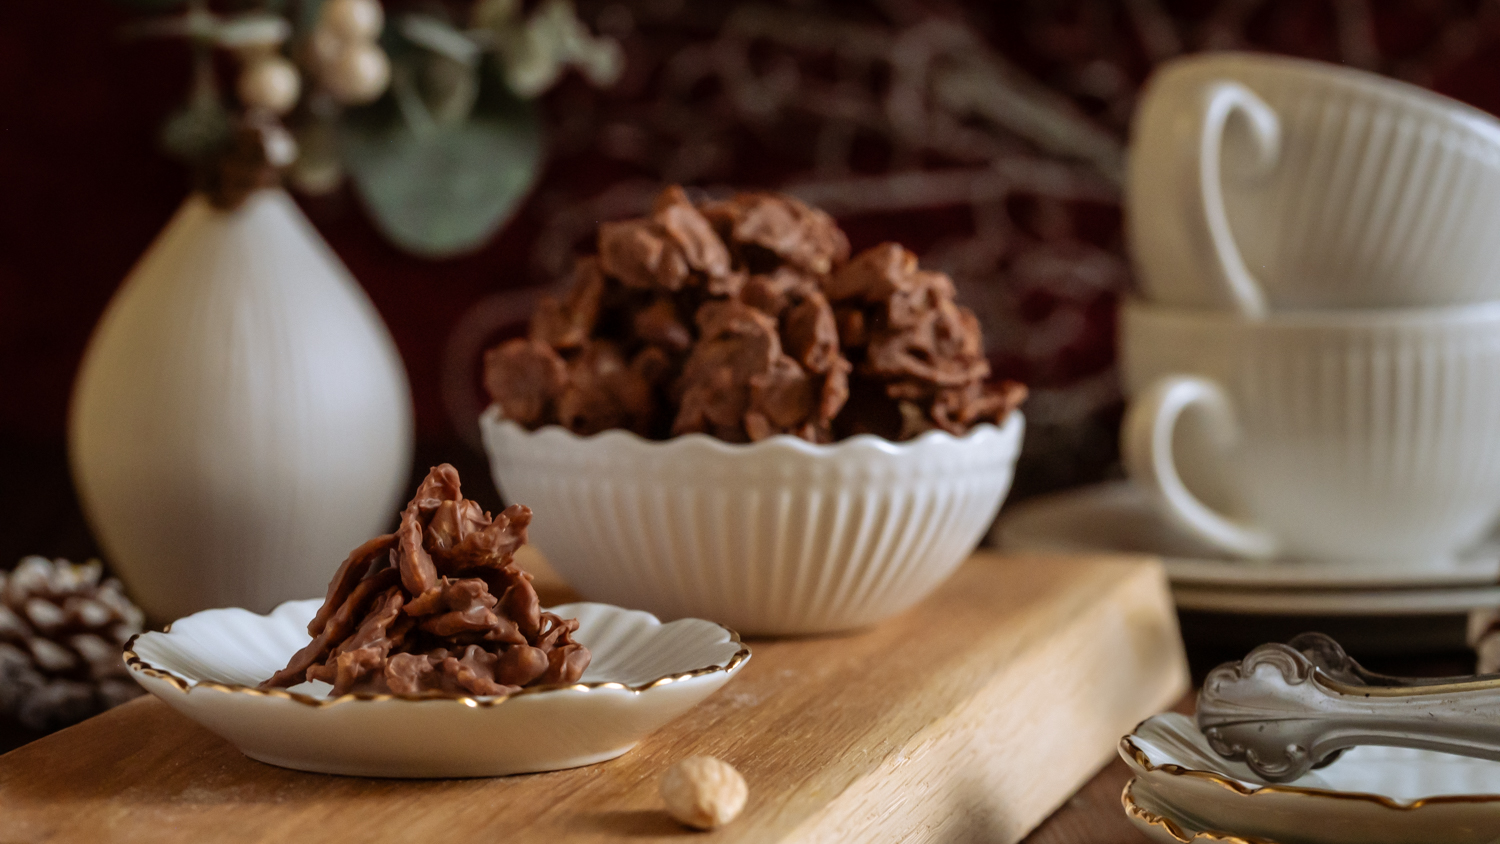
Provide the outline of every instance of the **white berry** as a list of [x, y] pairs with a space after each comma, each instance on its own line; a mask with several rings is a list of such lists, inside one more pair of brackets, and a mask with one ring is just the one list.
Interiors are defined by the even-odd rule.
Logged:
[[263, 128], [262, 133], [262, 143], [266, 162], [277, 169], [289, 166], [297, 159], [299, 151], [297, 142], [290, 132], [278, 123]]
[[346, 41], [370, 41], [378, 37], [383, 27], [384, 21], [383, 8], [378, 0], [329, 0], [323, 5], [320, 15], [320, 26], [325, 27]]
[[672, 766], [661, 779], [660, 792], [669, 814], [680, 823], [698, 829], [712, 829], [730, 822], [740, 813], [746, 803], [748, 790], [745, 780], [734, 767], [713, 757], [697, 756], [685, 759]]
[[310, 36], [308, 46], [314, 75], [322, 75], [336, 61], [346, 44], [346, 40], [331, 30], [321, 27], [316, 27]]
[[389, 61], [384, 51], [372, 42], [347, 43], [326, 70], [322, 82], [337, 99], [347, 104], [363, 104], [377, 99], [384, 91], [389, 83], [391, 70]]
[[256, 58], [242, 69], [237, 82], [237, 92], [242, 103], [248, 107], [263, 109], [277, 115], [283, 114], [294, 107], [300, 94], [300, 76], [294, 64], [282, 56], [273, 54]]

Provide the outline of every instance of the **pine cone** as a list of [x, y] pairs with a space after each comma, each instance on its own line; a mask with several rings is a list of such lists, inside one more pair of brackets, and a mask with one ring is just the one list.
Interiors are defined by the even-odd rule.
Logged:
[[11, 573], [0, 572], [0, 717], [11, 717], [30, 730], [45, 731], [60, 729], [143, 693], [129, 676], [122, 659], [123, 644], [142, 629], [143, 613], [127, 599], [117, 579], [101, 581], [102, 567], [98, 560], [79, 565], [60, 559], [53, 562], [39, 556], [25, 557]]

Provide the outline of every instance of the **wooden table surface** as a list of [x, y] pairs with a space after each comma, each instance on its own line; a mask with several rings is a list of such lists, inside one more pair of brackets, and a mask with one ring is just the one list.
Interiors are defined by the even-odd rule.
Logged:
[[[22, 555], [39, 552], [81, 560], [98, 554], [69, 485], [65, 455], [61, 445], [45, 441], [0, 441], [0, 475], [25, 481], [0, 486], [0, 509], [9, 514], [6, 531], [0, 535], [0, 567], [11, 564]], [[1026, 844], [1145, 844], [1146, 840], [1127, 823], [1118, 798], [1130, 774], [1123, 762], [1115, 758], [1087, 782], [1078, 792], [1025, 839]], [[1381, 661], [1372, 654], [1360, 655], [1368, 667], [1388, 673], [1418, 676], [1450, 676], [1473, 671], [1473, 654], [1449, 645], [1447, 651], [1435, 652], [1436, 645], [1417, 642], [1417, 651], [1408, 657]], [[1283, 638], [1304, 628], [1247, 631], [1248, 638], [1229, 647], [1206, 647], [1193, 636], [1202, 633], [1202, 618], [1187, 638], [1188, 655], [1198, 676], [1215, 663], [1238, 656], [1256, 642]], [[487, 478], [486, 464], [481, 456], [429, 450], [414, 461], [419, 470], [411, 482], [415, 485], [427, 466], [445, 460], [458, 463], [465, 477]], [[0, 722], [0, 754], [41, 738], [9, 722]], [[502, 506], [494, 491], [480, 482], [469, 494], [480, 496], [491, 510]], [[1391, 627], [1404, 642], [1413, 639], [1409, 624]], [[10, 844], [3, 820], [0, 816], [0, 842]], [[1175, 708], [1187, 712], [1192, 697], [1188, 694]], [[1435, 625], [1436, 619], [1422, 619], [1429, 629]], [[1238, 630], [1244, 619], [1235, 617], [1232, 622]], [[1461, 643], [1462, 619], [1458, 619], [1458, 639]], [[1212, 619], [1214, 625], [1223, 625], [1224, 619]], [[548, 603], [558, 603], [563, 597], [553, 597]]]
[[[1133, 774], [1123, 760], [1115, 757], [1060, 808], [1023, 840], [1022, 844], [1149, 844], [1150, 840], [1135, 829], [1127, 820], [1121, 806], [1121, 793]], [[1180, 712], [1191, 713], [1196, 692], [1184, 696], [1173, 709]]]
[[[1120, 759], [1113, 759], [1071, 798], [1024, 840], [1022, 844], [1147, 844], [1148, 840], [1131, 827], [1120, 808], [1119, 796], [1130, 776], [1129, 768]], [[32, 740], [36, 737], [16, 731], [14, 740], [7, 742], [7, 735], [0, 731], [0, 748], [6, 749], [20, 745], [20, 739]], [[1190, 693], [1174, 709], [1188, 713], [1192, 697]]]
[[732, 825], [696, 840], [727, 842], [1017, 842], [1087, 781], [1082, 793], [1028, 840], [1058, 842], [1133, 841], [1118, 804], [1121, 767], [1093, 776], [1130, 725], [1180, 698], [1188, 680], [1163, 572], [1155, 561], [1114, 557], [1050, 558], [979, 555], [920, 607], [860, 634], [751, 643], [756, 656], [727, 688], [617, 760], [571, 771], [479, 780], [379, 780], [306, 774], [249, 761], [224, 741], [149, 697], [0, 756], [0, 842], [112, 840], [154, 842], [332, 840], [477, 842], [666, 840], [683, 834], [662, 812], [655, 784], [667, 765], [690, 754], [717, 755], [740, 768], [752, 785], [750, 805]]
[[[1023, 840], [1023, 844], [1149, 844], [1149, 840], [1136, 831], [1125, 818], [1120, 806], [1120, 794], [1131, 775], [1127, 766], [1120, 759], [1113, 759], [1035, 830]], [[1174, 709], [1185, 712], [1190, 711], [1191, 695], [1187, 695]], [[0, 841], [4, 841], [3, 822], [0, 822]]]

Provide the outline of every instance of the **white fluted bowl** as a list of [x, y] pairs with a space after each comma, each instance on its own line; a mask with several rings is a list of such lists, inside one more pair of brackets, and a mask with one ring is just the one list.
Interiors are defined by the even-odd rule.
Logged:
[[717, 690], [738, 671], [751, 654], [731, 630], [701, 619], [682, 619], [665, 625], [648, 613], [600, 604], [576, 603], [550, 608], [560, 616], [580, 620], [575, 639], [590, 649], [593, 660], [576, 685], [528, 688], [509, 696], [417, 696], [350, 694], [332, 698], [330, 684], [311, 680], [288, 689], [256, 689], [310, 639], [305, 629], [323, 599], [286, 602], [265, 616], [234, 608], [202, 611], [174, 622], [166, 633], [149, 632], [133, 638], [124, 652], [128, 668], [138, 683], [176, 710], [231, 742], [250, 758], [279, 766], [322, 773], [383, 777], [475, 777], [555, 770], [597, 763], [619, 755]]
[[531, 539], [569, 584], [587, 598], [647, 610], [663, 618], [700, 617], [720, 622], [748, 635], [793, 635], [841, 631], [872, 624], [907, 609], [927, 596], [965, 560], [993, 520], [1010, 487], [1025, 425], [1020, 412], [1012, 412], [1003, 426], [979, 425], [961, 438], [937, 430], [900, 444], [865, 434], [825, 446], [782, 435], [752, 444], [731, 444], [698, 433], [655, 442], [619, 429], [583, 438], [557, 425], [529, 431], [502, 417], [494, 405], [480, 419], [493, 474], [506, 500], [532, 507]]

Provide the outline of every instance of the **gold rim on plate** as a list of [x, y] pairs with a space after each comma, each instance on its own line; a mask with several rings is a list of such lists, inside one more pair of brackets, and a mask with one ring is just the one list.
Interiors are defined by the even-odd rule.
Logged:
[[183, 693], [199, 689], [263, 697], [284, 699], [315, 708], [328, 707], [352, 701], [450, 701], [469, 708], [490, 708], [516, 697], [559, 691], [591, 691], [597, 689], [622, 690], [637, 694], [662, 686], [720, 672], [729, 673], [749, 659], [751, 653], [736, 631], [721, 624], [711, 622], [729, 634], [729, 641], [739, 646], [737, 652], [723, 665], [714, 665], [659, 677], [638, 686], [609, 681], [528, 687], [507, 695], [487, 696], [456, 696], [439, 692], [431, 692], [414, 695], [351, 693], [331, 698], [319, 698], [278, 688], [269, 689], [204, 680], [188, 681], [174, 672], [151, 665], [134, 652], [135, 642], [145, 633], [133, 635], [125, 645], [124, 656], [127, 667], [146, 676], [166, 681]]
[[1243, 796], [1250, 797], [1265, 794], [1296, 794], [1314, 798], [1372, 803], [1390, 809], [1401, 811], [1413, 811], [1428, 805], [1500, 803], [1500, 794], [1468, 795], [1437, 795], [1408, 802], [1399, 802], [1383, 795], [1359, 792], [1343, 792], [1289, 785], [1271, 785], [1249, 786], [1216, 773], [1189, 768], [1174, 764], [1155, 765], [1144, 751], [1132, 741], [1133, 733], [1121, 739], [1120, 750], [1147, 772], [1160, 772], [1174, 776], [1205, 780]]
[[1121, 796], [1121, 803], [1127, 815], [1148, 825], [1159, 827], [1181, 844], [1196, 844], [1200, 842], [1221, 842], [1221, 844], [1277, 844], [1277, 842], [1264, 838], [1239, 836], [1217, 831], [1207, 830], [1194, 832], [1185, 829], [1169, 818], [1154, 813], [1140, 806], [1134, 799], [1133, 789], [1139, 778], [1132, 778], [1125, 786]]

